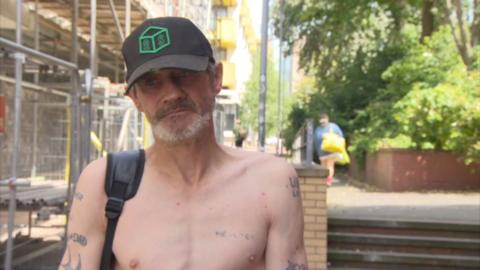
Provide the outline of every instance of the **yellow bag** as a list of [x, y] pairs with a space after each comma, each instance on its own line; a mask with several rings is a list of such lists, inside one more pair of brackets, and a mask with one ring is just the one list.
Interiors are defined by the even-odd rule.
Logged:
[[323, 137], [322, 141], [321, 150], [327, 152], [332, 152], [341, 153], [346, 150], [345, 149], [345, 139], [332, 131], [331, 126], [329, 132], [324, 134]]
[[346, 150], [344, 149], [345, 150], [341, 152], [341, 155], [342, 159], [337, 161], [337, 163], [342, 164], [340, 165], [345, 165], [350, 163], [350, 158]]

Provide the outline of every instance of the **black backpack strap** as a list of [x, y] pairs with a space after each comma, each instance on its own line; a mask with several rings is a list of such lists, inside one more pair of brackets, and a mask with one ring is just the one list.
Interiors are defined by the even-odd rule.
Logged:
[[101, 270], [106, 270], [110, 269], [112, 258], [112, 246], [116, 228], [119, 218], [123, 209], [124, 202], [136, 195], [141, 179], [143, 175], [145, 159], [145, 153], [143, 149], [138, 150], [116, 153], [109, 153], [107, 157], [107, 167], [105, 183], [105, 189], [108, 199], [105, 210], [105, 214], [108, 220], [103, 249], [101, 263]]

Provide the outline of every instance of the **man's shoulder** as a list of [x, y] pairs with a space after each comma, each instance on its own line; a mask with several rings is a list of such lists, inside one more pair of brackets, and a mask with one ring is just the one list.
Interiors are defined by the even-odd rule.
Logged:
[[106, 158], [102, 158], [93, 161], [85, 167], [81, 174], [80, 174], [77, 186], [77, 190], [83, 193], [93, 194], [91, 196], [97, 199], [101, 198], [106, 197], [104, 190], [104, 182], [106, 174], [107, 161]]
[[278, 157], [272, 154], [259, 152], [249, 151], [234, 149], [235, 155], [239, 156], [243, 160], [243, 164], [245, 168], [249, 175], [256, 179], [262, 179], [262, 180], [283, 178], [288, 179], [288, 177], [295, 174], [295, 170], [293, 166], [287, 161], [283, 157]]

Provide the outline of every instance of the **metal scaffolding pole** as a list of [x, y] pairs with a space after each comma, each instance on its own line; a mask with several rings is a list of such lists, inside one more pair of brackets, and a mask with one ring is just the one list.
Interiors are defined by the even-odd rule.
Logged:
[[129, 35], [131, 31], [131, 4], [130, 0], [125, 0], [125, 37]]
[[268, 37], [268, 27], [269, 5], [269, 0], [263, 0], [262, 29], [262, 34], [261, 41], [262, 39], [261, 50], [261, 66], [260, 81], [259, 104], [259, 125], [258, 150], [262, 152], [265, 151], [265, 112], [267, 84], [267, 59]]
[[[39, 41], [40, 33], [39, 28], [40, 28], [38, 12], [38, 1], [40, 0], [35, 0], [35, 4], [34, 27], [34, 46], [35, 50], [39, 51]], [[38, 84], [39, 80], [39, 74], [37, 71], [34, 75], [34, 83]]]
[[[37, 149], [38, 127], [38, 118], [37, 120], [38, 112], [38, 94], [35, 94], [34, 109], [33, 116], [34, 120], [33, 121], [34, 125], [33, 130], [33, 137], [32, 158], [32, 162], [31, 177], [36, 177], [37, 166]], [[39, 9], [39, 0], [35, 0], [34, 27], [34, 49], [38, 51], [39, 50], [40, 28], [38, 11]], [[38, 85], [39, 83], [39, 72], [34, 73], [34, 83]]]
[[109, 0], [109, 5], [113, 16], [117, 31], [119, 35], [121, 42], [122, 40], [122, 43], [125, 38], [124, 34], [121, 28], [120, 22], [118, 18], [117, 13], [115, 9], [115, 4], [114, 6], [113, 0]]
[[38, 103], [39, 101], [38, 94], [35, 94], [35, 97], [33, 107], [33, 136], [32, 157], [32, 161], [31, 178], [36, 177], [36, 173], [37, 169], [36, 165], [37, 161], [37, 155], [38, 135], [38, 110], [39, 108]]
[[16, 52], [21, 53], [33, 58], [39, 59], [45, 62], [64, 67], [70, 69], [77, 69], [77, 65], [76, 65], [72, 63], [50, 55], [41, 52], [21, 45], [21, 44], [16, 43], [4, 38], [0, 37], [0, 45], [1, 45], [16, 51]]
[[[76, 72], [72, 72], [71, 83], [71, 132], [71, 140], [70, 173], [70, 184], [75, 183], [80, 173], [80, 161], [79, 157], [81, 154], [80, 145], [81, 147], [81, 135], [80, 133], [81, 129], [79, 115], [80, 117], [80, 108], [79, 103], [81, 87], [80, 86], [80, 80], [78, 70]], [[72, 48], [71, 61], [76, 65], [78, 65], [79, 50], [78, 37], [79, 2], [79, 0], [73, 0], [72, 11]]]
[[[14, 124], [13, 147], [11, 167], [11, 179], [9, 185], [10, 195], [8, 217], [8, 236], [4, 268], [7, 270], [12, 270], [13, 244], [13, 233], [15, 221], [16, 201], [16, 191], [17, 169], [18, 150], [20, 145], [21, 105], [22, 97], [22, 86], [23, 64], [25, 55], [16, 51], [15, 56], [15, 77], [16, 81], [15, 88], [15, 109]], [[22, 42], [22, 33], [23, 17], [22, 19], [23, 4], [23, 0], [17, 0], [16, 5], [16, 43], [21, 46]]]
[[[41, 92], [51, 94], [68, 98], [69, 94], [62, 92], [62, 91], [39, 86], [35, 84], [24, 81], [22, 83], [21, 81], [22, 87]], [[8, 77], [0, 75], [0, 81], [15, 85], [16, 81], [15, 79]]]
[[[67, 154], [69, 170], [67, 190], [66, 204], [67, 213], [64, 234], [64, 244], [66, 247], [67, 239], [67, 231], [69, 220], [69, 214], [70, 210], [73, 185], [76, 181], [79, 175], [79, 169], [80, 167], [78, 155], [80, 154], [80, 122], [78, 118], [79, 114], [79, 78], [77, 70], [71, 70], [70, 113], [70, 122], [69, 129], [70, 136], [69, 147], [70, 151]], [[78, 65], [78, 37], [77, 29], [79, 13], [78, 8], [79, 4], [79, 0], [73, 0], [72, 11], [71, 9], [72, 14], [71, 35], [72, 41], [71, 62]]]
[[86, 95], [84, 99], [85, 103], [85, 109], [84, 113], [85, 117], [83, 139], [84, 137], [84, 144], [83, 146], [85, 155], [84, 158], [84, 164], [81, 164], [84, 166], [90, 162], [90, 136], [92, 116], [92, 104], [93, 90], [94, 86], [93, 83], [97, 74], [97, 52], [96, 35], [97, 1], [95, 0], [90, 0], [90, 17], [90, 72], [90, 76], [88, 76], [88, 71], [85, 77], [86, 79]]
[[277, 122], [278, 130], [277, 141], [276, 154], [282, 154], [282, 149], [283, 149], [281, 141], [282, 133], [282, 107], [283, 109], [282, 103], [283, 93], [282, 89], [283, 71], [283, 63], [282, 50], [283, 50], [282, 46], [283, 24], [283, 11], [282, 9], [284, 0], [280, 0], [279, 4], [280, 12], [280, 29], [279, 48], [278, 46], [279, 54], [278, 58], [279, 64], [279, 69], [278, 67], [279, 72], [278, 89], [277, 103], [277, 107], [278, 123]]

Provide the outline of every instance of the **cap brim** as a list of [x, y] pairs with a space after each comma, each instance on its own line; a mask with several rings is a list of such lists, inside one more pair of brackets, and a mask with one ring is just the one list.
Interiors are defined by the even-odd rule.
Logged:
[[144, 63], [135, 70], [130, 77], [127, 82], [127, 92], [136, 81], [145, 74], [151, 71], [168, 68], [178, 68], [191, 70], [196, 71], [205, 71], [207, 68], [209, 60], [208, 56], [181, 55], [164, 55], [166, 56], [161, 56]]

